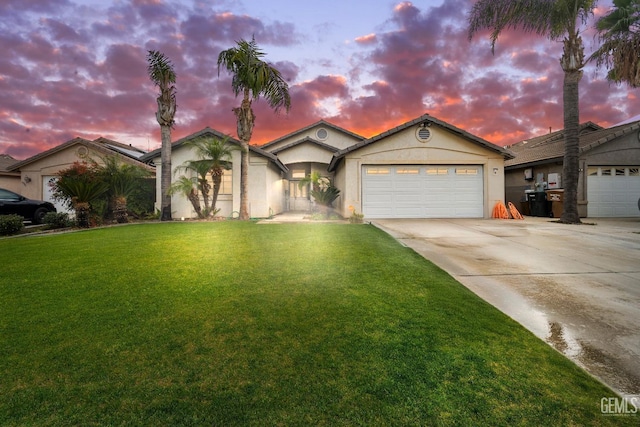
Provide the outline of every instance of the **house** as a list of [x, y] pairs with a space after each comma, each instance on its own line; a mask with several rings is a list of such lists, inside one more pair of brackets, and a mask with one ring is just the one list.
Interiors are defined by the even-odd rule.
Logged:
[[[365, 218], [425, 218], [440, 217], [489, 218], [495, 202], [504, 200], [504, 161], [513, 157], [509, 151], [429, 115], [424, 115], [369, 139], [322, 120], [258, 147], [250, 146], [249, 186], [249, 212], [251, 217], [266, 217], [286, 211], [311, 210], [313, 206], [308, 187], [298, 185], [300, 181], [314, 171], [329, 178], [341, 192], [334, 205], [338, 213], [346, 217], [351, 216], [351, 209], [364, 213]], [[239, 210], [240, 196], [240, 153], [235, 151], [217, 204], [221, 216], [231, 216]], [[200, 137], [227, 138], [232, 145], [240, 146], [238, 141], [209, 127], [172, 143], [172, 169], [197, 158], [194, 150], [187, 142]], [[174, 218], [191, 218], [196, 216], [191, 204], [183, 195], [173, 195], [172, 200], [172, 214]], [[159, 165], [161, 150], [155, 150], [141, 158]], [[160, 200], [160, 181], [157, 177], [157, 200]], [[179, 179], [179, 173], [172, 180]]]
[[335, 174], [335, 185], [343, 192], [337, 210], [344, 216], [349, 216], [351, 207], [369, 219], [382, 218], [489, 218], [495, 203], [504, 199], [504, 161], [513, 157], [509, 151], [432, 116], [426, 114], [371, 138], [339, 151], [334, 154], [328, 170]]
[[20, 185], [20, 172], [10, 172], [8, 168], [19, 161], [10, 156], [6, 154], [0, 154], [0, 187], [14, 192], [18, 192], [21, 190]]
[[[255, 146], [249, 146], [249, 169], [248, 173], [249, 213], [251, 217], [268, 217], [276, 213], [282, 212], [284, 208], [284, 179], [288, 170], [278, 157]], [[195, 177], [195, 172], [180, 170], [187, 162], [198, 159], [196, 149], [188, 143], [200, 138], [208, 138], [227, 139], [229, 144], [238, 149], [232, 150], [231, 169], [224, 173], [216, 207], [220, 209], [218, 215], [227, 217], [236, 216], [240, 208], [240, 142], [211, 128], [207, 128], [180, 139], [172, 143], [171, 163], [172, 167], [172, 182], [176, 181], [182, 175], [190, 178]], [[172, 218], [194, 218], [198, 216], [190, 203], [182, 194], [173, 194], [171, 200]], [[160, 209], [161, 192], [160, 181], [162, 175], [161, 148], [145, 154], [140, 160], [147, 162], [153, 162], [156, 166], [156, 208]]]
[[[579, 156], [578, 209], [580, 217], [639, 217], [640, 183], [640, 120], [622, 124], [605, 129], [591, 122], [580, 125]], [[564, 131], [560, 130], [513, 144], [508, 148], [515, 154], [515, 158], [505, 161], [505, 191], [507, 200], [526, 206], [525, 191], [543, 190], [549, 188], [562, 188], [562, 175], [564, 148]]]
[[137, 148], [101, 137], [94, 140], [89, 140], [78, 137], [24, 160], [15, 162], [6, 168], [6, 172], [13, 174], [15, 182], [12, 184], [17, 185], [16, 192], [28, 198], [49, 201], [54, 204], [59, 212], [66, 212], [67, 208], [59, 201], [53, 199], [52, 188], [50, 184], [55, 179], [58, 172], [69, 167], [75, 162], [92, 159], [101, 164], [101, 159], [110, 156], [118, 156], [123, 162], [140, 166], [146, 168], [152, 175], [155, 170], [139, 160], [145, 152]]

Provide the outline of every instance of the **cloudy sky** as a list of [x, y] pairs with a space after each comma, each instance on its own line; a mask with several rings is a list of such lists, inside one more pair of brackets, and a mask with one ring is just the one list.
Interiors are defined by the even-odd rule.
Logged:
[[[290, 85], [292, 104], [289, 114], [274, 115], [264, 102], [253, 103], [257, 118], [252, 143], [261, 144], [322, 119], [368, 137], [427, 113], [502, 146], [562, 127], [562, 73], [559, 63], [562, 44], [520, 33], [504, 33], [493, 56], [486, 34], [467, 41], [467, 13], [474, 0], [416, 0], [412, 2], [381, 0], [325, 0], [321, 2], [286, 0], [6, 0], [0, 1], [0, 152], [22, 159], [78, 136], [93, 139], [102, 136], [145, 149], [159, 148], [160, 132], [155, 116], [157, 90], [147, 76], [146, 52], [159, 49], [173, 61], [177, 77], [177, 111], [173, 139], [178, 139], [208, 126], [236, 137], [233, 108], [240, 103], [231, 92], [230, 77], [223, 71], [218, 75], [217, 58], [220, 51], [234, 46], [236, 40], [254, 37], [266, 54], [265, 60], [278, 67]], [[608, 127], [640, 113], [639, 91], [604, 81], [605, 71], [588, 66], [581, 83], [580, 121], [591, 121]], [[583, 36], [588, 56], [596, 47], [592, 32], [585, 29]], [[608, 0], [600, 0], [596, 14], [603, 14], [612, 3]]]

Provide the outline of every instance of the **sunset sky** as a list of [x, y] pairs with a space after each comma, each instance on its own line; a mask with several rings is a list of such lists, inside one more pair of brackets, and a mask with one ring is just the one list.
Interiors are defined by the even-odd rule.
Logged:
[[[262, 100], [253, 104], [257, 118], [252, 143], [261, 144], [322, 119], [368, 138], [426, 113], [502, 146], [562, 128], [562, 73], [559, 63], [562, 45], [544, 38], [513, 32], [503, 34], [493, 56], [486, 33], [467, 41], [467, 15], [473, 0], [418, 0], [411, 2], [379, 0], [325, 0], [317, 3], [294, 0], [112, 0], [1, 0], [0, 11], [0, 151], [21, 160], [78, 136], [93, 139], [101, 136], [150, 150], [159, 148], [160, 130], [155, 118], [157, 90], [147, 76], [146, 54], [149, 49], [162, 51], [173, 61], [177, 77], [177, 109], [174, 140], [209, 126], [236, 138], [234, 107], [240, 104], [231, 91], [230, 77], [223, 69], [218, 77], [217, 58], [220, 51], [234, 46], [236, 40], [254, 37], [266, 54], [265, 60], [278, 67], [289, 84], [293, 104], [289, 113], [273, 114]], [[639, 90], [610, 84], [604, 78], [606, 71], [587, 66], [580, 87], [580, 119], [607, 127], [640, 114]], [[586, 28], [583, 37], [587, 57], [595, 48], [594, 33]], [[610, 0], [601, 0], [596, 14], [603, 14], [611, 5]]]

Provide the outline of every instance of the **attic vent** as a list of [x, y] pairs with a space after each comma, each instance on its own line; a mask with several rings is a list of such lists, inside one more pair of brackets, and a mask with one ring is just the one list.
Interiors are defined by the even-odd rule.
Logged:
[[431, 139], [432, 133], [429, 127], [419, 127], [416, 131], [416, 137], [419, 141], [423, 142], [427, 142]]
[[320, 140], [326, 140], [328, 136], [328, 133], [326, 129], [322, 128], [321, 128], [316, 131], [316, 137]]
[[76, 151], [78, 157], [81, 158], [86, 158], [88, 155], [88, 151], [87, 147], [83, 146], [79, 146]]

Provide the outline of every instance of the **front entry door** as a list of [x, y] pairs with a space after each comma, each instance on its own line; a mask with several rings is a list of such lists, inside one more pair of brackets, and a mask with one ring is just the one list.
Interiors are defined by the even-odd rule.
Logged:
[[289, 211], [311, 211], [311, 206], [309, 196], [308, 184], [301, 187], [299, 186], [300, 180], [290, 180], [289, 183]]

